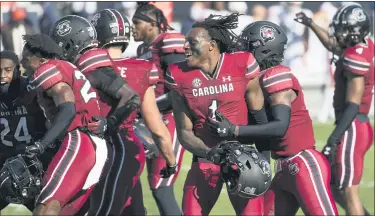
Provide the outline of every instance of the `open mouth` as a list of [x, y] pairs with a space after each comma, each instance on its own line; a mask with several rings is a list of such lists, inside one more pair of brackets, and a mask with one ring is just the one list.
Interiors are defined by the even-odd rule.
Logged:
[[192, 54], [190, 53], [185, 53], [185, 55], [186, 59], [192, 56]]
[[2, 81], [1, 80], [0, 85], [4, 85], [9, 83], [8, 82]]

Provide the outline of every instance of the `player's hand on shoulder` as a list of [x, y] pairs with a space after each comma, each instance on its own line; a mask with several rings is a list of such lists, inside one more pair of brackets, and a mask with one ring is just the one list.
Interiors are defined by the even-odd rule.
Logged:
[[88, 128], [89, 132], [90, 132], [98, 136], [99, 137], [103, 138], [107, 130], [107, 120], [105, 117], [99, 116], [93, 116], [92, 119], [92, 121], [88, 123]]
[[160, 172], [161, 177], [164, 178], [168, 178], [172, 175], [176, 173], [178, 170], [178, 166], [176, 162], [173, 166], [165, 165], [167, 166], [163, 168]]
[[312, 22], [312, 19], [305, 14], [305, 13], [301, 11], [302, 12], [300, 12], [296, 14], [296, 18], [294, 19], [295, 21], [307, 26], [311, 26]]
[[231, 138], [235, 136], [234, 132], [235, 132], [236, 125], [232, 124], [223, 114], [216, 110], [215, 113], [216, 119], [213, 119], [209, 117], [207, 119], [207, 125], [208, 125], [211, 132], [216, 135], [222, 138]]

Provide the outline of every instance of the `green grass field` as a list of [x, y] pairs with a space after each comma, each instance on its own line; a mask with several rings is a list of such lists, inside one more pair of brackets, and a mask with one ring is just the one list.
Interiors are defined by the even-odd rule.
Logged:
[[[365, 157], [365, 166], [363, 178], [362, 178], [360, 194], [364, 205], [373, 216], [374, 212], [374, 147], [373, 145]], [[182, 190], [185, 178], [190, 166], [191, 160], [191, 153], [185, 153], [184, 158], [184, 163], [181, 169], [181, 173], [175, 185], [175, 195], [178, 201], [181, 205], [183, 191]], [[234, 211], [231, 207], [228, 197], [224, 188], [221, 195], [211, 213], [211, 215], [234, 215]], [[148, 187], [146, 176], [146, 171], [143, 172], [142, 179], [144, 198], [144, 202], [148, 212], [148, 215], [159, 215], [157, 207]], [[314, 129], [317, 146], [319, 150], [324, 146], [326, 140], [333, 128], [332, 124], [323, 125], [319, 124], [320, 125], [314, 125]], [[1, 215], [32, 215], [27, 209], [22, 206], [12, 205], [1, 212]], [[340, 215], [345, 215], [345, 213], [340, 207], [339, 209]], [[300, 210], [299, 215], [303, 215]]]

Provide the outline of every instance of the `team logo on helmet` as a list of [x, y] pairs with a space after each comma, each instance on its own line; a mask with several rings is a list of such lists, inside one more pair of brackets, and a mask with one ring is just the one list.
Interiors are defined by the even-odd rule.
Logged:
[[291, 163], [293, 164], [289, 164], [288, 167], [290, 174], [293, 175], [297, 174], [299, 171], [298, 165], [295, 163]]
[[271, 176], [271, 170], [270, 166], [268, 162], [264, 160], [260, 161], [259, 165], [263, 174], [269, 176]]
[[70, 33], [72, 29], [70, 25], [70, 21], [68, 20], [66, 20], [62, 22], [57, 25], [57, 34], [60, 36], [64, 36]]
[[109, 25], [111, 29], [111, 32], [114, 34], [118, 33], [119, 29], [118, 31], [119, 27], [118, 29], [118, 24], [116, 23], [110, 23]]
[[272, 27], [268, 26], [265, 25], [260, 28], [260, 34], [262, 38], [266, 41], [271, 41], [275, 38], [275, 34], [276, 30]]
[[201, 86], [202, 82], [199, 78], [195, 78], [192, 82], [192, 85], [197, 88], [199, 88]]
[[98, 13], [96, 14], [95, 14], [91, 21], [91, 22], [93, 26], [97, 26], [97, 23], [98, 19], [102, 16], [100, 15], [102, 14]]
[[352, 14], [353, 16], [356, 20], [357, 21], [361, 22], [367, 19], [366, 18], [366, 17], [363, 10], [360, 8], [355, 8], [352, 10]]

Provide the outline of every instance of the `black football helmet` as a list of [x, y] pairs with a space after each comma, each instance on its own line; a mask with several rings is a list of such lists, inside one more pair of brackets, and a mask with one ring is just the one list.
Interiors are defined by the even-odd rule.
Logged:
[[41, 190], [41, 183], [43, 175], [43, 167], [41, 162], [35, 157], [27, 157], [23, 155], [19, 155], [7, 159], [3, 165], [2, 169], [0, 171], [0, 195], [3, 199], [8, 201], [9, 203], [22, 204], [28, 203], [36, 198], [39, 194]]
[[111, 44], [118, 44], [123, 46], [123, 50], [124, 52], [129, 43], [130, 37], [130, 24], [127, 18], [122, 16], [117, 10], [113, 9], [106, 9], [101, 11], [94, 15], [91, 21], [92, 25], [95, 27], [97, 34], [97, 38], [99, 42], [99, 46], [104, 47]]
[[72, 62], [76, 57], [79, 54], [84, 50], [90, 48], [98, 46], [97, 35], [95, 29], [91, 23], [86, 19], [82, 17], [74, 15], [69, 15], [62, 18], [56, 22], [50, 30], [49, 35], [63, 50], [63, 59]]
[[146, 158], [151, 159], [156, 157], [159, 153], [158, 149], [154, 141], [153, 140], [151, 132], [149, 130], [144, 123], [143, 119], [137, 118], [134, 123], [133, 126], [134, 131], [136, 135], [139, 139], [143, 145], [146, 156]]
[[226, 183], [228, 192], [231, 194], [237, 195], [241, 197], [251, 199], [260, 196], [266, 192], [271, 184], [272, 172], [269, 164], [267, 160], [255, 147], [241, 144], [237, 141], [224, 141], [218, 144], [220, 148], [224, 149], [227, 153], [225, 161], [221, 166], [222, 180]]
[[286, 48], [288, 39], [283, 29], [274, 23], [267, 21], [258, 21], [252, 23], [245, 27], [240, 36], [239, 40], [243, 51], [247, 51], [252, 53], [256, 59], [258, 63], [262, 63], [265, 60], [274, 60], [278, 62], [282, 62], [284, 58], [284, 52]]
[[370, 30], [370, 18], [368, 15], [359, 4], [351, 4], [342, 7], [338, 10], [334, 16], [330, 26], [330, 30], [329, 35], [335, 37], [340, 47], [344, 48], [348, 47], [353, 46], [361, 42], [364, 42], [365, 37], [369, 34]]

